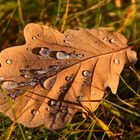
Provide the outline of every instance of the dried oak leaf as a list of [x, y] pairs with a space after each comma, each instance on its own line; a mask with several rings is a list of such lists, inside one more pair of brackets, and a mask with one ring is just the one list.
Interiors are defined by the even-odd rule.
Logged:
[[55, 130], [63, 127], [72, 117], [76, 112], [82, 109], [84, 113], [89, 110], [92, 112], [96, 109], [103, 97], [106, 87], [110, 87], [111, 91], [115, 94], [116, 93], [119, 81], [119, 75], [123, 69], [124, 65], [133, 63], [137, 61], [136, 53], [127, 44], [127, 39], [119, 33], [115, 32], [109, 32], [105, 30], [95, 29], [65, 30], [64, 34], [49, 27], [31, 23], [26, 26], [24, 30], [24, 34], [26, 41], [26, 45], [12, 47], [4, 50], [0, 53], [0, 80], [1, 84], [0, 95], [0, 110], [12, 120], [23, 124], [28, 127], [36, 127], [41, 125], [45, 125], [49, 129]]

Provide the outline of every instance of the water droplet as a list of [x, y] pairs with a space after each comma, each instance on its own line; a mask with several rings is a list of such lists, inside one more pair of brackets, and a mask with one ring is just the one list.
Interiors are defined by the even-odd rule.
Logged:
[[115, 41], [115, 39], [113, 38], [111, 39], [109, 39], [110, 44], [111, 43], [114, 43]]
[[82, 100], [83, 96], [77, 96], [77, 100], [80, 101]]
[[60, 93], [64, 93], [67, 92], [68, 89], [67, 86], [63, 86], [61, 87], [60, 88]]
[[33, 50], [29, 47], [25, 49], [28, 51], [30, 51]]
[[48, 111], [50, 111], [52, 109], [49, 107], [45, 109]]
[[33, 109], [32, 111], [31, 109], [31, 114], [34, 115], [38, 115], [39, 113], [39, 111]]
[[36, 35], [39, 37], [41, 37], [41, 34]]
[[31, 77], [31, 75], [29, 74], [25, 74], [23, 77], [27, 79], [30, 79]]
[[37, 83], [32, 81], [28, 83], [28, 85], [33, 86], [37, 85], [35, 84]]
[[64, 114], [67, 114], [68, 110], [67, 109], [63, 109], [60, 111]]
[[115, 65], [116, 63], [116, 65], [120, 64], [120, 63], [119, 59], [115, 58], [113, 61]]
[[66, 40], [63, 40], [64, 43], [68, 43], [70, 41]]
[[16, 94], [12, 93], [7, 95], [12, 99], [15, 99], [17, 97]]
[[68, 35], [65, 35], [65, 38], [68, 38]]
[[107, 41], [108, 39], [107, 38], [103, 38], [103, 41]]
[[65, 80], [71, 82], [73, 81], [73, 77], [71, 76], [67, 76], [66, 75]]
[[35, 40], [38, 38], [35, 36], [33, 36], [32, 39]]
[[59, 107], [60, 103], [61, 102], [52, 100], [50, 103], [51, 106], [54, 107]]
[[43, 72], [43, 70], [39, 70], [35, 72], [37, 72], [37, 74], [45, 74], [46, 73], [45, 69]]
[[68, 54], [65, 52], [57, 52], [56, 55], [57, 60], [58, 59], [63, 59], [61, 60], [65, 59], [69, 59], [70, 58]]
[[51, 106], [55, 106], [56, 103], [53, 99], [51, 102]]
[[48, 69], [49, 71], [53, 71], [53, 70], [57, 71], [61, 68], [60, 67], [59, 65], [50, 65]]
[[18, 86], [19, 85], [15, 82], [11, 81], [6, 81], [4, 82], [3, 82], [1, 86], [3, 90], [4, 89], [11, 90], [17, 88]]
[[5, 79], [5, 77], [0, 77], [0, 81], [4, 81]]
[[43, 87], [48, 90], [50, 90], [53, 86], [55, 82], [56, 78], [50, 78], [52, 79], [48, 79], [43, 82]]
[[6, 62], [8, 64], [12, 64], [12, 60], [11, 59], [7, 59]]
[[26, 68], [29, 69], [31, 68], [31, 65], [27, 65]]
[[47, 48], [41, 48], [41, 50], [39, 52], [40, 55], [44, 57], [48, 57], [50, 52], [51, 51]]
[[20, 73], [26, 73], [28, 71], [26, 70], [19, 70]]
[[19, 85], [20, 87], [24, 87], [26, 84], [24, 82], [20, 82]]
[[84, 57], [84, 54], [77, 54], [77, 57], [82, 58]]
[[88, 70], [84, 70], [82, 73], [83, 76], [87, 77], [91, 77], [92, 75], [92, 73]]

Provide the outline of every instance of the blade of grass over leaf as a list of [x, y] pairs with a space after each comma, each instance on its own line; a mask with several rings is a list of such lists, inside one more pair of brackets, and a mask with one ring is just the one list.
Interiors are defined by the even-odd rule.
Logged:
[[14, 121], [9, 128], [9, 131], [7, 135], [6, 140], [10, 140], [12, 138], [10, 138], [12, 134], [12, 133], [16, 126], [16, 122]]
[[109, 129], [109, 128], [103, 121], [98, 118], [97, 118], [95, 114], [93, 114], [93, 117], [100, 126], [105, 132], [108, 136], [109, 138], [113, 138], [114, 136], [113, 132]]
[[[111, 124], [114, 119], [114, 118], [113, 116], [110, 122], [109, 122], [108, 126], [109, 128]], [[106, 131], [103, 135], [101, 140], [104, 140], [104, 138], [106, 134]], [[113, 133], [113, 138], [115, 136]]]

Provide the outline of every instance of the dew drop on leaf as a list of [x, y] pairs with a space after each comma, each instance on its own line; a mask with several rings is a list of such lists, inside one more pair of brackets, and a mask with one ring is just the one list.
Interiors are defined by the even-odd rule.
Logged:
[[35, 40], [38, 38], [35, 36], [33, 36], [32, 39]]
[[118, 65], [120, 63], [119, 59], [116, 58], [113, 60], [114, 64]]
[[8, 64], [12, 64], [12, 60], [11, 59], [7, 59], [6, 62]]
[[39, 52], [40, 55], [44, 57], [48, 57], [50, 52], [51, 51], [47, 48], [41, 48], [41, 50]]
[[58, 59], [63, 59], [61, 60], [65, 59], [69, 59], [70, 58], [68, 54], [64, 52], [57, 52], [56, 55], [57, 60]]
[[3, 82], [1, 86], [3, 90], [4, 89], [11, 90], [17, 88], [18, 86], [19, 85], [15, 82], [11, 81], [6, 81], [4, 82]]
[[77, 96], [77, 100], [80, 101], [82, 100], [83, 96]]
[[33, 109], [32, 111], [31, 109], [31, 114], [34, 115], [40, 114], [39, 113], [39, 111]]
[[92, 75], [92, 73], [88, 70], [84, 70], [82, 73], [83, 76], [86, 77], [91, 77]]
[[60, 111], [64, 114], [67, 114], [68, 110], [67, 112], [67, 109], [63, 109]]
[[113, 38], [109, 40], [110, 43], [114, 43], [115, 41], [115, 39]]
[[71, 82], [73, 81], [73, 77], [71, 76], [67, 76], [66, 75], [65, 80]]
[[103, 41], [107, 41], [107, 38], [103, 38]]

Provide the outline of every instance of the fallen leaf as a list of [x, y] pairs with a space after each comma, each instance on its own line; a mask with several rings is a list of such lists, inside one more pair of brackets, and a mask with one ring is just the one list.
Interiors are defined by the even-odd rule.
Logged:
[[105, 30], [95, 29], [66, 30], [63, 34], [49, 27], [31, 23], [26, 26], [24, 30], [24, 35], [26, 40], [26, 44], [5, 49], [0, 54], [0, 64], [1, 62], [0, 75], [1, 88], [0, 95], [0, 110], [12, 120], [23, 124], [28, 127], [37, 127], [41, 125], [45, 125], [49, 129], [55, 130], [63, 127], [72, 117], [76, 112], [82, 110], [86, 113], [89, 111], [93, 112], [98, 106], [104, 96], [104, 92], [107, 87], [110, 87], [111, 91], [115, 94], [119, 83], [119, 76], [123, 69], [124, 65], [133, 63], [137, 61], [136, 52], [132, 51], [130, 46], [127, 45], [127, 39], [119, 33], [115, 32], [109, 32]]

